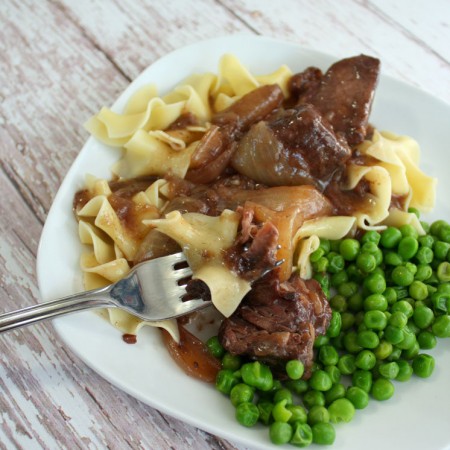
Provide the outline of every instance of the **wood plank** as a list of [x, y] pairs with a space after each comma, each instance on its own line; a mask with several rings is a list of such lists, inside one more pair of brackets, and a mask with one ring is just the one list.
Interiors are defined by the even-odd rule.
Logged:
[[141, 71], [157, 59], [176, 48], [204, 39], [240, 32], [249, 32], [249, 28], [214, 0], [203, 0], [189, 3], [189, 7], [184, 0], [173, 0], [165, 3], [140, 0], [124, 2], [119, 0], [113, 0], [109, 2], [97, 2], [94, 6], [90, 0], [82, 0], [75, 2], [64, 0], [63, 3], [69, 16], [102, 51], [125, 73], [133, 80]]
[[[282, 36], [301, 45], [334, 55], [339, 58], [361, 53], [367, 53], [378, 57], [382, 60], [383, 72], [417, 86], [450, 103], [450, 64], [446, 62], [444, 57], [426, 45], [418, 44], [417, 40], [392, 18], [380, 13], [365, 1], [348, 0], [340, 3], [338, 8], [333, 8], [328, 0], [317, 0], [313, 2], [299, 2], [295, 0], [285, 0], [281, 3], [255, 0], [221, 0], [222, 4], [260, 34], [276, 37]], [[408, 10], [408, 14], [418, 14], [414, 17], [417, 22], [421, 19], [420, 10]], [[404, 11], [412, 2], [405, 2]]]

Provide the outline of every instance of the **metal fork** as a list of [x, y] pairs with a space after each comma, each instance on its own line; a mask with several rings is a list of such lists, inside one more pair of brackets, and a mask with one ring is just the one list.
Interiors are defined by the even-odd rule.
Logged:
[[187, 262], [182, 252], [137, 264], [126, 277], [113, 284], [103, 288], [83, 292], [0, 315], [0, 332], [11, 330], [16, 328], [59, 316], [93, 308], [120, 308], [146, 321], [159, 321], [184, 315], [208, 306], [212, 302], [197, 299], [182, 301], [181, 297], [186, 294], [187, 279], [193, 274], [189, 266], [180, 268], [176, 267]]

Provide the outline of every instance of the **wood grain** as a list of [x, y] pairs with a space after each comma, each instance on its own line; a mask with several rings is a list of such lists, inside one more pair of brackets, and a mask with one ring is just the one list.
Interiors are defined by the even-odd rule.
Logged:
[[[42, 226], [61, 181], [88, 136], [81, 124], [102, 105], [108, 104], [146, 67], [165, 53], [184, 45], [215, 36], [242, 32], [282, 38], [341, 57], [362, 52], [382, 57], [384, 72], [418, 86], [450, 102], [450, 23], [450, 8], [447, 0], [434, 0], [432, 8], [420, 1], [347, 0], [337, 5], [331, 1], [283, 0], [199, 0], [192, 2], [177, 0], [91, 0], [63, 1], [4, 0], [0, 5], [0, 158], [0, 233], [0, 275], [1, 311], [34, 304], [39, 298], [35, 269], [35, 262]], [[59, 342], [50, 324], [40, 324], [31, 328], [0, 335], [0, 449], [137, 449], [243, 449], [163, 414], [113, 387], [85, 365]]]

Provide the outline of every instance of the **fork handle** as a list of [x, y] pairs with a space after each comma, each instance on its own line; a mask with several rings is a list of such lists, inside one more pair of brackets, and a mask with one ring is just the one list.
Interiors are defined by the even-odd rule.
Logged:
[[31, 324], [44, 320], [53, 318], [71, 313], [94, 308], [111, 307], [116, 307], [104, 294], [108, 291], [108, 288], [101, 288], [101, 289], [85, 292], [42, 303], [6, 313], [0, 315], [0, 333]]

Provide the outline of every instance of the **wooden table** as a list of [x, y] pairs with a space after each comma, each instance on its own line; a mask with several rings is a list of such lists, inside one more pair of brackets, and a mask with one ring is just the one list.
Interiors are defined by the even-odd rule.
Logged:
[[[345, 0], [341, 2], [294, 0], [199, 0], [192, 2], [178, 0], [62, 1], [2, 0], [0, 8], [0, 94], [1, 202], [0, 229], [1, 311], [32, 305], [39, 299], [35, 270], [35, 261], [39, 238], [48, 210], [64, 176], [87, 137], [81, 124], [101, 106], [109, 104], [144, 68], [172, 49], [207, 38], [241, 32], [283, 38], [342, 58], [363, 52], [382, 58], [384, 72], [421, 88], [450, 103], [450, 3], [446, 0], [359, 0]], [[230, 443], [162, 414], [113, 387], [86, 366], [59, 342], [50, 322], [0, 336], [0, 448], [63, 448], [228, 449], [239, 448]]]

